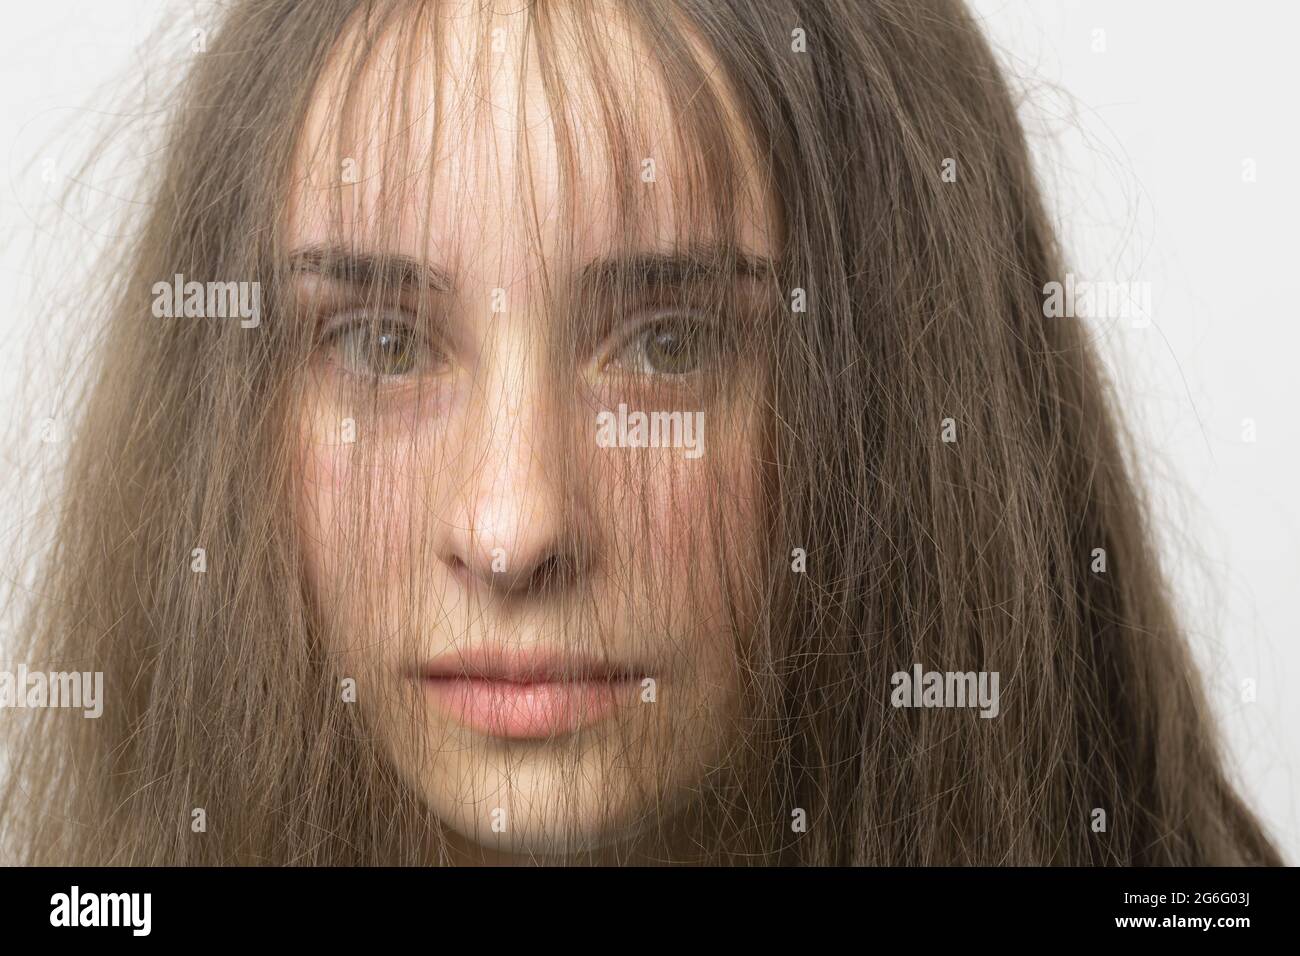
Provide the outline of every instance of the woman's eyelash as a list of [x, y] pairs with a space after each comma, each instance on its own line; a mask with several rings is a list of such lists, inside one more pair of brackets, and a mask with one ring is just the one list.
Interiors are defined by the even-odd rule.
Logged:
[[331, 352], [338, 365], [351, 374], [364, 378], [395, 379], [415, 376], [437, 370], [435, 360], [441, 360], [441, 355], [412, 317], [402, 311], [390, 310], [376, 314], [370, 311], [346, 312], [330, 320], [322, 336], [322, 346]]
[[716, 324], [695, 312], [662, 312], [641, 323], [634, 331], [620, 339], [618, 346], [609, 353], [604, 364], [617, 366], [634, 373], [674, 378], [687, 376], [700, 370], [715, 357], [721, 343], [719, 330]]

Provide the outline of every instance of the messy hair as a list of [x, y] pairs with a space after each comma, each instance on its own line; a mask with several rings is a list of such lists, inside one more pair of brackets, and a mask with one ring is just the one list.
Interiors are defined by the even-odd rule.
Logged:
[[[726, 613], [712, 623], [734, 647], [745, 693], [728, 745], [683, 802], [649, 766], [639, 776], [654, 809], [636, 828], [635, 859], [684, 864], [1276, 864], [1277, 854], [1228, 779], [1209, 711], [1156, 556], [1132, 457], [1084, 320], [1044, 316], [1042, 289], [1065, 273], [1005, 80], [975, 23], [956, 0], [654, 0], [559, 3], [527, 5], [527, 42], [554, 131], [562, 222], [593, 212], [608, 219], [610, 254], [635, 250], [657, 227], [646, 204], [645, 158], [658, 158], [655, 188], [672, 189], [673, 245], [632, 270], [588, 268], [570, 282], [581, 230], [559, 230], [573, 248], [548, 246], [532, 307], [567, 318], [547, 326], [553, 392], [576, 388], [575, 360], [610, 316], [669, 283], [718, 321], [735, 361], [674, 401], [707, 410], [711, 438], [758, 419], [754, 466], [763, 500], [750, 529], [725, 520], [731, 474], [706, 454], [699, 464], [720, 519], [692, 537], [692, 560], [719, 571]], [[409, 77], [442, 68], [442, 5], [404, 0], [238, 0], [178, 88], [137, 228], [98, 281], [112, 293], [96, 320], [93, 365], [74, 421], [52, 538], [10, 654], [29, 665], [103, 672], [108, 706], [97, 721], [55, 708], [9, 717], [0, 827], [7, 862], [103, 864], [428, 864], [450, 860], [431, 815], [375, 736], [375, 709], [340, 704], [340, 681], [355, 679], [362, 702], [384, 693], [381, 674], [350, 670], [324, 637], [331, 628], [414, 643], [440, 612], [413, 599], [427, 554], [414, 556], [404, 598], [367, 596], [367, 565], [348, 556], [385, 537], [384, 506], [412, 476], [390, 450], [409, 422], [376, 385], [348, 386], [358, 474], [381, 476], [357, 494], [334, 571], [351, 608], [325, 603], [304, 574], [299, 421], [308, 369], [321, 341], [300, 274], [347, 272], [366, 308], [407, 293], [412, 263], [368, 249], [410, 229], [408, 197], [431, 172], [421, 158], [485, 120], [414, 100]], [[374, 134], [385, 160], [358, 173], [370, 191], [360, 214], [350, 175], [333, 191], [328, 242], [290, 249], [283, 229], [305, 151], [348, 171], [347, 132], [372, 123], [375, 97], [386, 104]], [[179, 275], [202, 282], [255, 281], [261, 290], [257, 325], [156, 315], [153, 289]], [[893, 674], [927, 671], [1000, 674], [1000, 712], [896, 707]], [[748, 182], [775, 208], [776, 254], [758, 262], [739, 237]], [[569, 641], [594, 644], [620, 609], [591, 606], [576, 592], [564, 605]], [[553, 479], [576, 514], [592, 437], [570, 435]], [[663, 569], [612, 542], [606, 566], [643, 592]], [[629, 459], [611, 496], [635, 511], [655, 458]], [[675, 607], [658, 606], [647, 626], [673, 635], [686, 662], [696, 636]], [[473, 67], [459, 81], [474, 87], [491, 72], [491, 8], [483, 4]], [[621, 30], [648, 52], [637, 77], [608, 55]], [[306, 137], [308, 116], [323, 91], [333, 139]], [[454, 257], [454, 240], [422, 236], [423, 261]], [[617, 171], [599, 204], [587, 192], [591, 168]], [[656, 117], [637, 96], [651, 88], [670, 113]], [[580, 105], [602, 125], [595, 136], [575, 120]], [[538, 588], [576, 572], [551, 565]], [[190, 826], [196, 807], [210, 823], [200, 839]], [[647, 508], [638, 533], [658, 533]]]

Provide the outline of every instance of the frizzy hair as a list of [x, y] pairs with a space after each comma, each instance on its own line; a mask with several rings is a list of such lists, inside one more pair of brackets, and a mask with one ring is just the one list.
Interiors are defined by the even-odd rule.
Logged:
[[[637, 858], [682, 863], [844, 865], [1151, 865], [1279, 863], [1278, 855], [1227, 777], [1209, 711], [1158, 565], [1128, 446], [1084, 322], [1043, 316], [1042, 288], [1065, 272], [1005, 82], [990, 50], [963, 6], [946, 0], [650, 0], [615, 5], [650, 52], [687, 159], [676, 169], [684, 220], [734, 258], [738, 186], [747, 160], [778, 208], [781, 248], [746, 342], [762, 386], [743, 401], [763, 414], [761, 559], [745, 565], [725, 535], [710, 543], [757, 606], [732, 615], [751, 707], [738, 744], [697, 795], [702, 813], [667, 806], [636, 844]], [[439, 32], [436, 5], [395, 0], [242, 0], [232, 5], [178, 91], [136, 238], [116, 253], [111, 308], [97, 318], [95, 365], [75, 423], [54, 535], [12, 659], [104, 672], [108, 705], [98, 721], [55, 710], [10, 717], [0, 827], [5, 862], [112, 864], [427, 864], [447, 857], [425, 834], [436, 824], [391, 766], [356, 709], [337, 706], [339, 671], [319, 640], [325, 617], [305, 582], [292, 504], [297, 467], [289, 446], [298, 371], [314, 343], [295, 313], [279, 231], [306, 117], [323, 77], [343, 72], [339, 117], [365, 113], [355, 86], [387, 36], [400, 35], [387, 91], [393, 192], [412, 162], [406, 72], [427, 66], [421, 47]], [[580, 154], [598, 152], [612, 169], [636, 170], [642, 117], [602, 54], [611, 4], [534, 2], [527, 21], [556, 125], [565, 216], [583, 205]], [[176, 274], [206, 279], [256, 277], [264, 290], [262, 326], [151, 318], [149, 289]], [[920, 662], [927, 670], [1000, 673], [1000, 716], [892, 707], [891, 676]], [[569, 75], [591, 76], [606, 137], [592, 145], [565, 122]], [[641, 212], [631, 172], [607, 211], [630, 242]], [[187, 557], [200, 542], [212, 559], [204, 575], [191, 573]], [[205, 808], [208, 832], [192, 833], [193, 809]], [[791, 50], [792, 28], [804, 29], [809, 52]], [[1096, 548], [1108, 555], [1106, 574], [1089, 568]], [[792, 550], [808, 555], [804, 573], [791, 572]], [[806, 311], [790, 310], [793, 289], [803, 290]], [[1109, 817], [1103, 833], [1091, 826], [1096, 807]], [[955, 158], [956, 181], [939, 174]]]

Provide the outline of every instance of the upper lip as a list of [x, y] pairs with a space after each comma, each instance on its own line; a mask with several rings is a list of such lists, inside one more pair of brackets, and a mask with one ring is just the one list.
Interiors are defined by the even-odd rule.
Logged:
[[639, 667], [611, 662], [579, 653], [541, 648], [476, 647], [449, 651], [423, 664], [418, 670], [421, 678], [468, 678], [519, 683], [542, 683], [568, 681], [607, 681], [635, 679], [644, 673]]

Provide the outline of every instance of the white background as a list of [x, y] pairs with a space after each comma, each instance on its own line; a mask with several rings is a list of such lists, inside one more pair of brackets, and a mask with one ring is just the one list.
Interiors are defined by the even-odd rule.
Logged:
[[[1141, 330], [1121, 320], [1094, 326], [1120, 387], [1123, 413], [1138, 434], [1170, 572], [1237, 774], [1291, 863], [1300, 862], [1300, 821], [1296, 799], [1300, 760], [1300, 635], [1293, 612], [1300, 583], [1300, 536], [1297, 356], [1300, 342], [1292, 284], [1297, 274], [1297, 180], [1300, 5], [1266, 0], [1218, 4], [1172, 0], [973, 0], [972, 6], [1013, 77], [1030, 141], [1075, 274], [1083, 279], [1151, 283], [1154, 323]], [[52, 203], [42, 171], [62, 168], [89, 148], [106, 117], [88, 108], [115, 102], [104, 94], [149, 71], [163, 84], [169, 67], [142, 56], [142, 44], [159, 24], [179, 37], [213, 19], [208, 4], [153, 0], [43, 0], [4, 5], [0, 57], [0, 402], [10, 443], [36, 440], [29, 420], [48, 385], [46, 350], [62, 344], [32, 275], [49, 280], [108, 243], [103, 229], [47, 231], [39, 225]], [[21, 497], [0, 499], [0, 528], [13, 529], [23, 513]], [[9, 444], [0, 461], [11, 472], [33, 459], [29, 450]], [[1255, 681], [1257, 700], [1243, 701], [1242, 682]], [[1242, 440], [1246, 419], [1254, 421], [1256, 441]], [[1248, 159], [1255, 166], [1255, 182], [1242, 181]]]

